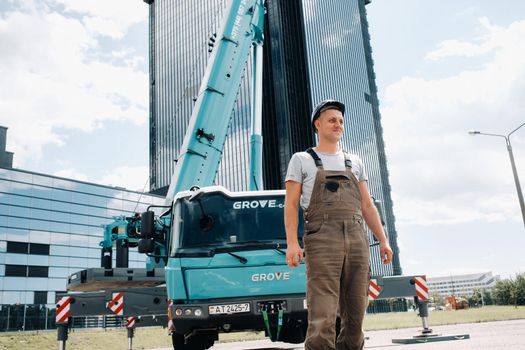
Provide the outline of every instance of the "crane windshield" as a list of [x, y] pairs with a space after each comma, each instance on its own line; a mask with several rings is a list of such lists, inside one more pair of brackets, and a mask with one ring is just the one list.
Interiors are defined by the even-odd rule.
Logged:
[[[177, 204], [179, 208], [175, 212], [179, 217], [174, 219], [176, 223], [172, 236], [172, 255], [177, 249], [196, 248], [202, 248], [206, 249], [226, 245], [238, 245], [272, 241], [280, 242], [283, 246], [286, 242], [286, 235], [284, 225], [284, 195], [237, 197], [230, 197], [221, 192], [212, 192], [210, 193], [202, 193], [194, 198], [189, 197], [180, 199]], [[303, 234], [302, 220], [299, 220], [300, 224], [299, 230], [299, 237]]]

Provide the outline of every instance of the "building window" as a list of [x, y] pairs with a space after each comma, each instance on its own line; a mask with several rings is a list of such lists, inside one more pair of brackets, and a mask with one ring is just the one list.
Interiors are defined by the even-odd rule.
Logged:
[[6, 253], [12, 253], [27, 254], [28, 252], [28, 243], [7, 241]]
[[16, 277], [26, 277], [27, 273], [27, 266], [25, 265], [6, 265], [5, 268], [5, 276]]
[[34, 304], [47, 304], [47, 291], [35, 291], [34, 294]]
[[28, 266], [28, 277], [48, 277], [48, 267], [46, 266]]
[[29, 252], [30, 254], [41, 255], [49, 255], [50, 247], [48, 244], [43, 244], [31, 243], [29, 246]]

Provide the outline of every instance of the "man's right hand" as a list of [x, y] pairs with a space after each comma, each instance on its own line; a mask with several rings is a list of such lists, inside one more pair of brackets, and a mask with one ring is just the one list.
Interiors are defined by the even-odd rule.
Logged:
[[299, 245], [297, 241], [296, 243], [288, 244], [286, 254], [286, 264], [292, 268], [294, 268], [300, 264], [304, 258], [303, 251]]

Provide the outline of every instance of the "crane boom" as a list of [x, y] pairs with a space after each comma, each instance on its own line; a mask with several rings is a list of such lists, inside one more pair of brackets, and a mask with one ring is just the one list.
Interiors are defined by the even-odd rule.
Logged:
[[264, 0], [232, 0], [218, 35], [218, 40], [210, 58], [188, 126], [166, 198], [166, 204], [170, 204], [178, 192], [189, 189], [194, 186], [208, 186], [213, 184], [221, 158], [229, 124], [243, 74], [252, 45], [262, 45], [263, 41], [264, 15]]

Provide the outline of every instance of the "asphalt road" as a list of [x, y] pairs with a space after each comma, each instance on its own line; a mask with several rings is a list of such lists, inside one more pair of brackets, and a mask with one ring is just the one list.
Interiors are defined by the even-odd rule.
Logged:
[[[372, 331], [365, 333], [369, 339], [366, 343], [365, 348], [378, 350], [382, 349], [395, 350], [425, 350], [429, 349], [444, 350], [477, 350], [481, 349], [500, 350], [525, 350], [525, 320], [514, 320], [512, 321], [506, 321], [466, 324], [446, 326], [438, 326], [433, 328], [434, 332], [444, 335], [456, 335], [469, 334], [471, 339], [439, 342], [431, 342], [407, 345], [399, 344], [393, 344], [391, 339], [407, 338], [411, 338], [419, 332], [419, 328], [411, 328], [395, 330], [379, 331]], [[215, 345], [211, 350], [273, 350], [288, 349], [301, 350], [305, 348], [301, 345], [295, 345], [280, 343], [273, 343], [266, 341], [253, 341], [230, 343], [223, 343]]]

